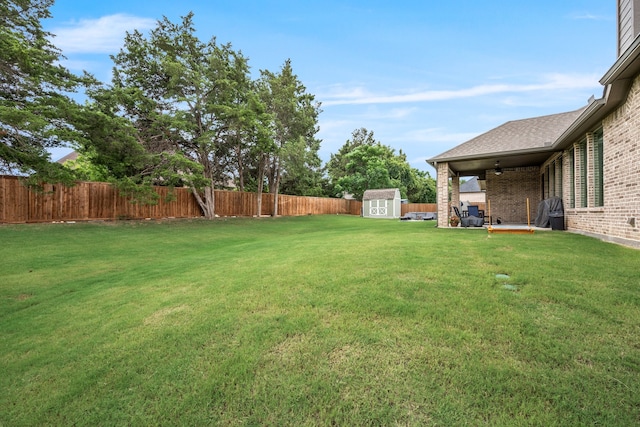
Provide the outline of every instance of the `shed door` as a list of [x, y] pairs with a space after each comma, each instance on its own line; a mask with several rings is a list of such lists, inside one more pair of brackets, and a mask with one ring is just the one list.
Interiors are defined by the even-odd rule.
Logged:
[[371, 200], [370, 203], [370, 213], [369, 211], [370, 216], [386, 216], [387, 214], [387, 200]]

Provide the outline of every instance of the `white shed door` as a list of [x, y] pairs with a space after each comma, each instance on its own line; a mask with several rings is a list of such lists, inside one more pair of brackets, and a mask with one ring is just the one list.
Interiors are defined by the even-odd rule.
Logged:
[[370, 216], [386, 216], [387, 214], [387, 200], [371, 200], [370, 203]]

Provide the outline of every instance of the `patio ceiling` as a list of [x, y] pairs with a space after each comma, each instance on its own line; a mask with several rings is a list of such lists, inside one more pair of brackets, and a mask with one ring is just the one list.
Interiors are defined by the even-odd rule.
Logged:
[[552, 153], [552, 151], [544, 150], [545, 151], [533, 152], [529, 152], [495, 153], [485, 157], [450, 158], [446, 160], [448, 162], [449, 168], [452, 172], [461, 176], [479, 176], [483, 178], [487, 170], [494, 170], [496, 161], [499, 161], [500, 168], [504, 169], [533, 166], [540, 166]]

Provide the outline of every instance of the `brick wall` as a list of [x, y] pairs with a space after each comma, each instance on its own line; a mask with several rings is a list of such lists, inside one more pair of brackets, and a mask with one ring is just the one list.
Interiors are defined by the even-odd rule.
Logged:
[[500, 176], [494, 174], [492, 170], [486, 170], [487, 188], [487, 204], [490, 205], [492, 221], [495, 225], [498, 218], [504, 223], [527, 224], [527, 197], [529, 201], [530, 222], [533, 223], [537, 212], [537, 206], [542, 197], [540, 167], [526, 167], [504, 170]]
[[[563, 187], [566, 223], [569, 230], [597, 236], [609, 240], [640, 247], [640, 77], [637, 77], [624, 104], [603, 120], [603, 186], [604, 202], [603, 206], [597, 206], [593, 184], [594, 142], [593, 133], [586, 134], [584, 139], [576, 142], [573, 146], [575, 153], [573, 166], [568, 149], [564, 154]], [[587, 201], [582, 200], [580, 188], [580, 172], [587, 167]], [[570, 175], [572, 166], [575, 171], [575, 208], [570, 207], [571, 186]], [[587, 150], [587, 165], [582, 163], [580, 151]], [[580, 143], [586, 139], [586, 146]]]
[[450, 208], [454, 206], [460, 208], [460, 180], [459, 176], [451, 176], [451, 196], [449, 212], [450, 212], [450, 216], [453, 216], [455, 211]]
[[[624, 239], [640, 240], [640, 91], [640, 77], [636, 77], [625, 103], [603, 121], [604, 143], [604, 209], [607, 220], [607, 234]], [[586, 222], [592, 218], [585, 218]], [[634, 226], [628, 222], [635, 222]]]
[[438, 227], [448, 227], [449, 223], [448, 221], [449, 217], [449, 192], [448, 188], [449, 180], [449, 168], [448, 163], [437, 163], [437, 190], [438, 220], [437, 218]]

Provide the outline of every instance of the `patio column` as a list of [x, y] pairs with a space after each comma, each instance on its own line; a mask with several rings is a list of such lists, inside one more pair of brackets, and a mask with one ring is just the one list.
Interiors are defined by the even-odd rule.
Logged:
[[449, 226], [449, 169], [447, 162], [437, 164], [437, 218], [437, 226], [443, 228]]
[[449, 206], [450, 215], [454, 215], [453, 214], [451, 207], [456, 206], [460, 209], [460, 179], [458, 175], [451, 175], [451, 200]]

